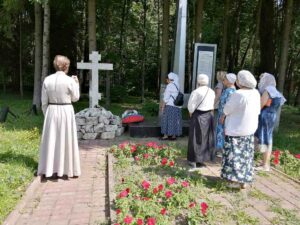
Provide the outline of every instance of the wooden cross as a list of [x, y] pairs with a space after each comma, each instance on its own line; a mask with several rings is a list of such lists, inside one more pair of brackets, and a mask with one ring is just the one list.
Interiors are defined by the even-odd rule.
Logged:
[[92, 108], [98, 105], [98, 102], [101, 98], [101, 93], [99, 93], [99, 85], [98, 70], [113, 70], [113, 64], [103, 63], [98, 63], [98, 61], [101, 61], [101, 55], [96, 51], [92, 51], [92, 52], [89, 56], [89, 61], [90, 59], [91, 63], [85, 63], [82, 61], [77, 63], [77, 69], [79, 69], [92, 70], [90, 82], [89, 80], [89, 108]]

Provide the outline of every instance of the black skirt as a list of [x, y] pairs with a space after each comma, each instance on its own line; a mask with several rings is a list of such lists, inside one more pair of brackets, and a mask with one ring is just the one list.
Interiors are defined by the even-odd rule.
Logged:
[[215, 157], [215, 151], [214, 128], [214, 117], [212, 111], [204, 111], [196, 110], [192, 115], [190, 123], [189, 131], [188, 150], [187, 157], [188, 161], [193, 162], [202, 163], [206, 161], [213, 161]]

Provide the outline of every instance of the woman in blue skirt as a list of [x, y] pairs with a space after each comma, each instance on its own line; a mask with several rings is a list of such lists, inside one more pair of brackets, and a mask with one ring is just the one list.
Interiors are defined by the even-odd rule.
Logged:
[[273, 132], [276, 120], [278, 108], [283, 105], [286, 100], [280, 92], [276, 88], [276, 81], [273, 75], [268, 73], [264, 73], [260, 76], [260, 80], [258, 86], [259, 91], [261, 95], [261, 113], [259, 117], [259, 123], [258, 128], [254, 136], [257, 138], [257, 144], [256, 148], [263, 153], [263, 161], [262, 165], [256, 168], [256, 170], [270, 171], [270, 161], [272, 150], [273, 136]]
[[161, 131], [162, 135], [161, 140], [176, 140], [176, 136], [177, 137], [182, 135], [182, 118], [181, 107], [177, 106], [174, 105], [174, 101], [176, 98], [179, 92], [180, 88], [178, 80], [178, 75], [172, 72], [168, 74], [167, 83], [167, 85], [165, 90], [163, 99], [163, 103], [161, 107], [162, 112]]

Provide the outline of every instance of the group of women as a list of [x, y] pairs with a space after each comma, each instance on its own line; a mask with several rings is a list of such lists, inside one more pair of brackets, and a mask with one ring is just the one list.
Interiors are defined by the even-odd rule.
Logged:
[[[236, 75], [232, 73], [218, 72], [217, 77], [218, 83], [214, 91], [208, 87], [209, 83], [209, 79], [207, 75], [203, 74], [199, 74], [197, 78], [197, 87], [191, 94], [187, 106], [190, 116], [190, 121], [187, 158], [189, 165], [191, 166], [190, 171], [196, 170], [204, 166], [206, 161], [213, 161], [218, 153], [222, 158], [222, 164], [221, 177], [228, 181], [229, 186], [235, 188], [244, 188], [253, 181], [254, 165], [254, 150], [256, 148], [264, 154], [262, 165], [254, 168], [258, 170], [270, 171], [270, 160], [272, 149], [272, 139], [278, 108], [285, 103], [285, 98], [276, 88], [276, 81], [273, 75], [268, 73], [262, 73], [256, 90], [257, 82], [251, 71], [242, 70]], [[162, 140], [169, 139], [173, 140], [182, 134], [182, 128], [181, 107], [175, 106], [174, 101], [179, 90], [178, 77], [175, 73], [170, 73], [167, 80], [168, 84], [164, 94], [164, 103], [161, 108], [163, 113], [161, 131], [163, 135]], [[217, 112], [214, 120], [214, 111]]]

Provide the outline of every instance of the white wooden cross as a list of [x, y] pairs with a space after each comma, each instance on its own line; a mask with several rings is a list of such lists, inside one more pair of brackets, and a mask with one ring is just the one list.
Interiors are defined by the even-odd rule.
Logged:
[[92, 70], [92, 72], [89, 83], [89, 108], [92, 108], [98, 105], [98, 101], [101, 99], [101, 95], [99, 92], [99, 85], [98, 70], [113, 70], [113, 64], [103, 63], [98, 63], [98, 61], [101, 61], [101, 55], [96, 51], [92, 51], [92, 52], [89, 56], [89, 61], [90, 59], [91, 63], [77, 62], [77, 69], [81, 69]]

